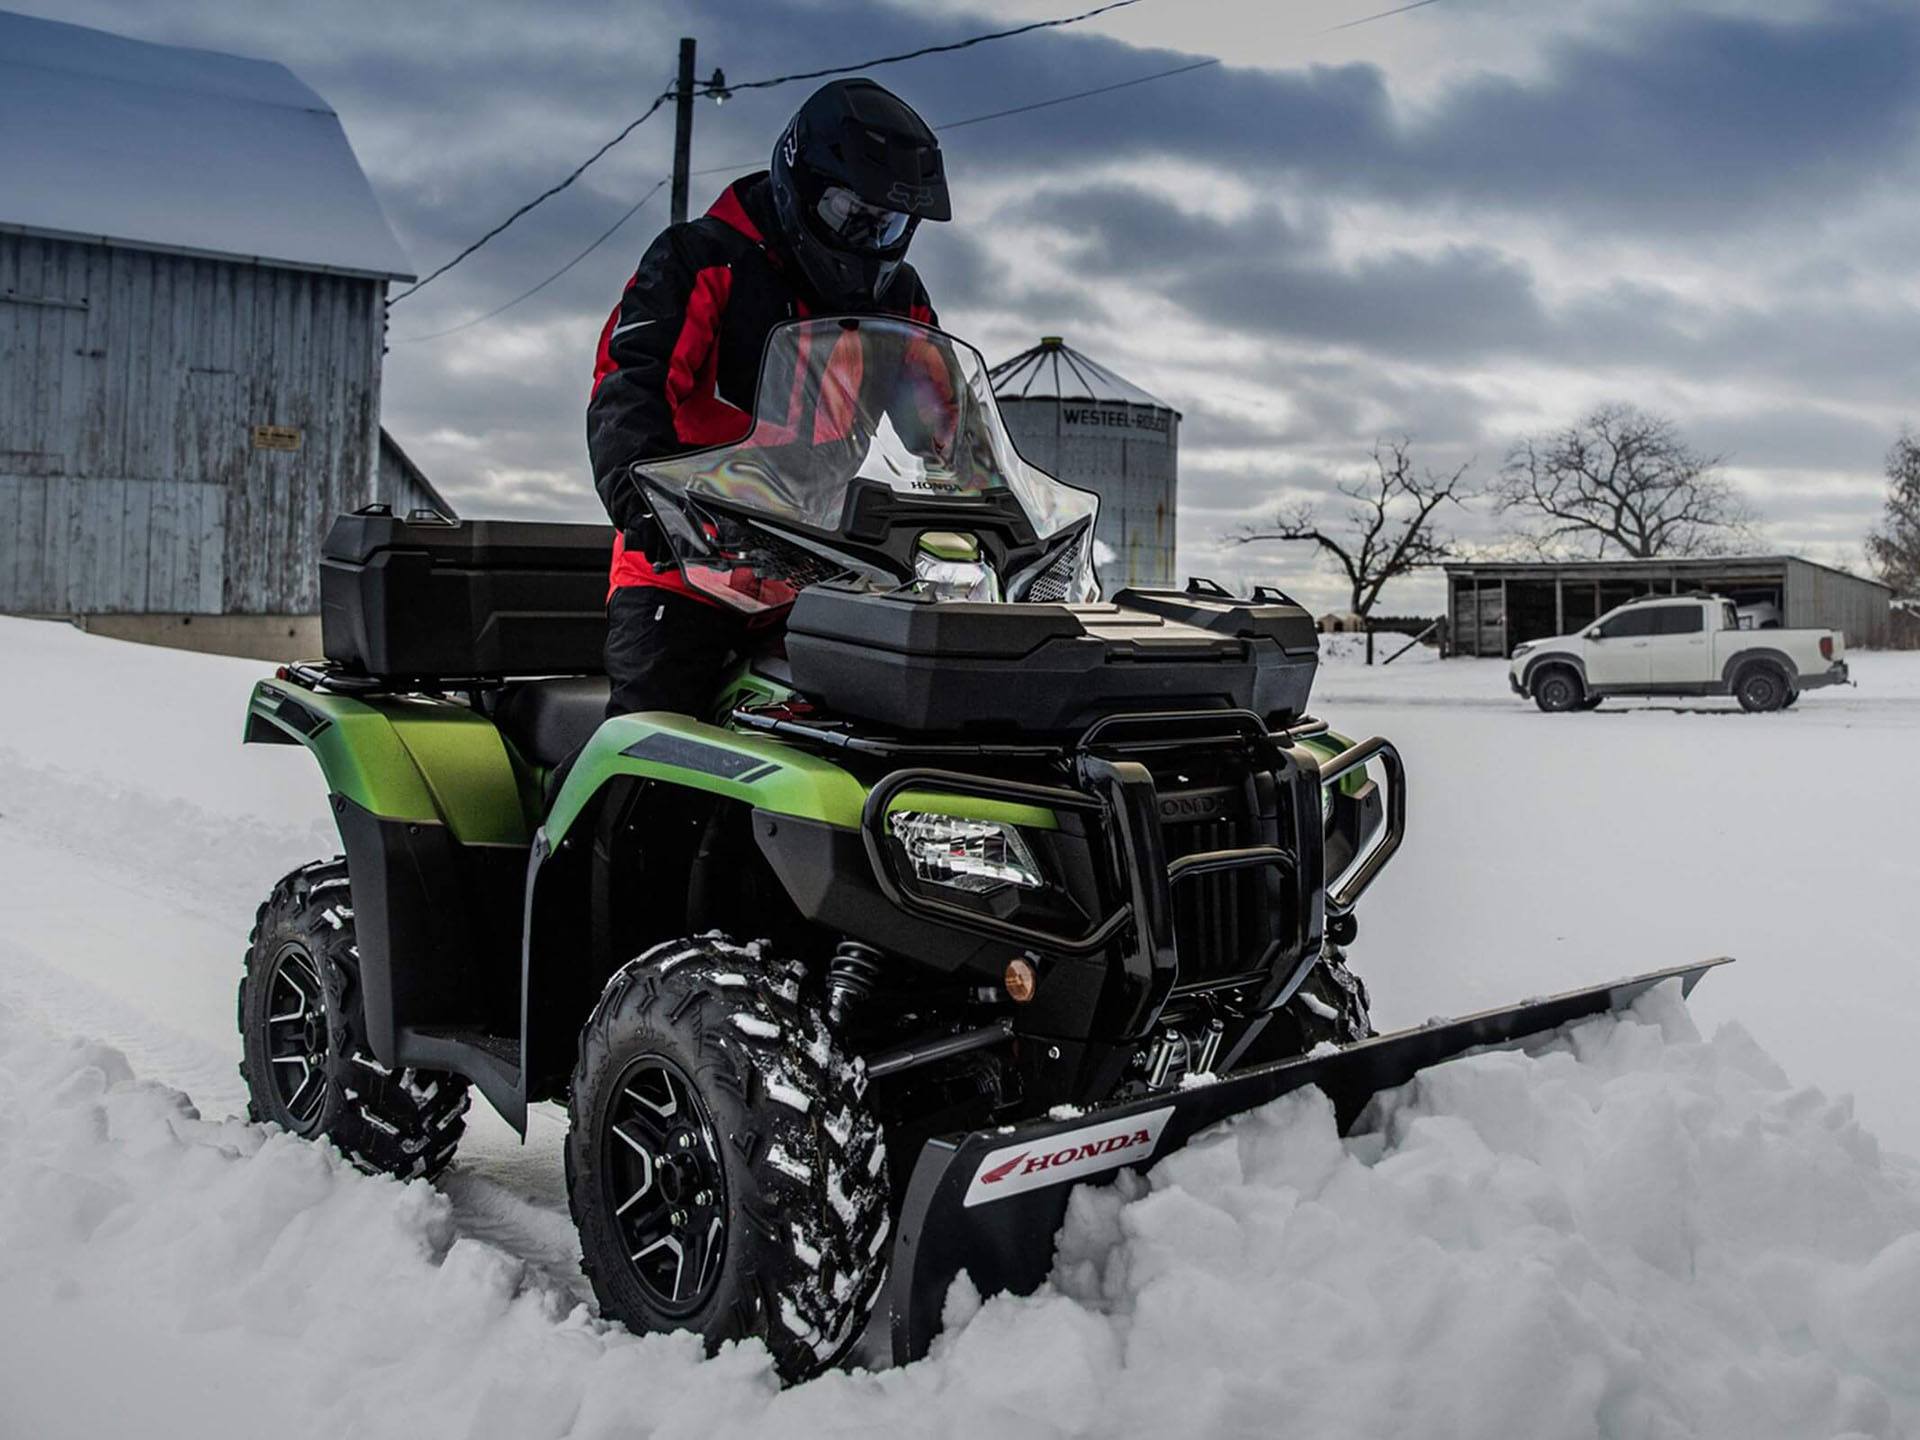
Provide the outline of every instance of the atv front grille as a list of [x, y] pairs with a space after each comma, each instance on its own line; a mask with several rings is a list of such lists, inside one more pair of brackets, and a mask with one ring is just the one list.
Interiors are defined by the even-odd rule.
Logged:
[[[1213, 986], [1260, 969], [1278, 920], [1269, 897], [1273, 872], [1262, 867], [1189, 876], [1173, 888], [1171, 899], [1180, 966], [1178, 987]], [[1233, 813], [1240, 797], [1224, 787], [1216, 790], [1162, 793], [1162, 826], [1167, 858], [1173, 860], [1196, 853], [1234, 849], [1263, 842], [1253, 823]]]

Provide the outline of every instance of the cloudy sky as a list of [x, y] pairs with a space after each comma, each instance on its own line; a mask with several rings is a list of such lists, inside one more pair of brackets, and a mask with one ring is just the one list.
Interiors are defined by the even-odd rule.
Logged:
[[[1055, 332], [1182, 410], [1181, 568], [1285, 584], [1325, 605], [1340, 589], [1301, 552], [1222, 546], [1222, 535], [1359, 471], [1376, 436], [1407, 432], [1427, 463], [1494, 469], [1514, 439], [1616, 398], [1663, 410], [1701, 447], [1725, 453], [1777, 547], [1852, 566], [1880, 504], [1880, 456], [1903, 422], [1920, 419], [1920, 270], [1916, 270], [1920, 7], [1841, 0], [1437, 0], [1410, 13], [1342, 29], [1392, 0], [1148, 0], [1095, 21], [876, 71], [937, 126], [1217, 56], [1219, 66], [946, 133], [957, 221], [924, 229], [914, 251], [946, 324], [997, 360]], [[281, 60], [337, 109], [402, 242], [422, 274], [596, 148], [671, 82], [677, 36], [697, 36], [702, 74], [718, 64], [736, 81], [857, 60], [1085, 7], [1061, 0], [722, 0], [718, 3], [252, 3], [248, 0], [7, 0], [15, 8], [144, 37]], [[581, 412], [599, 323], [667, 210], [664, 191], [569, 274], [492, 321], [429, 339], [518, 295], [574, 256], [667, 172], [672, 129], [663, 113], [561, 196], [392, 313], [385, 422], [465, 513], [595, 519]], [[737, 172], [758, 167], [805, 85], [698, 107], [696, 209]], [[1436, 608], [1438, 585], [1416, 580], [1387, 596], [1390, 610]], [[1494, 521], [1465, 514], [1461, 534], [1490, 536]]]

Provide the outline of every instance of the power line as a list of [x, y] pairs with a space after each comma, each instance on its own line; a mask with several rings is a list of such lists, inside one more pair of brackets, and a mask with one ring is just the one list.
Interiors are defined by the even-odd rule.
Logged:
[[499, 315], [537, 294], [562, 277], [596, 250], [619, 230], [667, 184], [667, 180], [663, 178], [646, 191], [641, 198], [589, 245], [560, 268], [532, 287], [492, 310], [456, 325], [436, 332], [395, 338], [393, 344], [409, 344], [434, 340], [474, 327]]
[[[1060, 95], [1018, 106], [954, 120], [935, 123], [931, 128], [941, 132], [1042, 109], [1222, 64], [1218, 58], [1209, 58], [1101, 86]], [[737, 173], [756, 163], [751, 160], [700, 168], [691, 172], [694, 177], [723, 173]]]
[[945, 122], [934, 127], [938, 131], [946, 131], [1059, 105], [1073, 101], [1119, 90], [1221, 64], [1217, 57], [1203, 60], [1114, 83], [954, 121]]
[[1317, 33], [1328, 34], [1353, 28], [1418, 9], [1437, 2], [1437, 0], [1412, 0], [1412, 2], [1332, 26]]
[[[447, 329], [426, 334], [396, 338], [392, 343], [397, 345], [430, 341], [473, 327], [493, 318], [538, 293], [572, 269], [613, 235], [668, 182], [662, 179], [583, 251], [536, 285], [493, 310]], [[935, 130], [945, 131], [1059, 105], [1218, 65], [1219, 59], [1211, 58], [1106, 85], [936, 125]], [[690, 172], [695, 177], [726, 172], [737, 172], [753, 162], [744, 162], [708, 167]]]
[[[1142, 0], [1110, 0], [1106, 3], [1074, 15], [1035, 22], [956, 41], [809, 72], [801, 72], [724, 86], [707, 82], [694, 93], [724, 96], [740, 91], [767, 89], [793, 82], [865, 70], [933, 54], [953, 52], [996, 40], [1080, 23], [1106, 13], [1137, 4]], [[469, 257], [529, 212], [572, 185], [590, 167], [654, 115], [670, 99], [676, 98], [677, 88], [661, 93], [645, 111], [580, 163], [564, 179], [527, 202], [414, 285], [388, 299], [389, 306], [404, 300]]]
[[388, 299], [389, 306], [407, 298], [464, 260], [536, 207], [571, 186], [586, 170], [655, 114], [674, 92], [668, 91], [657, 97], [647, 110], [583, 161], [565, 178], [525, 203], [442, 265], [404, 291]]
[[[491, 311], [440, 331], [397, 338], [391, 342], [396, 345], [431, 341], [484, 323], [538, 293], [570, 271], [627, 223], [667, 183], [664, 179], [657, 182], [631, 207], [585, 249], [539, 283]], [[949, 130], [1062, 104], [1217, 65], [1220, 61], [1212, 58], [1110, 84], [938, 125], [936, 130]], [[739, 171], [751, 161], [708, 167], [690, 172], [692, 176]]]
[[804, 80], [817, 79], [850, 73], [931, 55], [962, 50], [985, 43], [1079, 23], [1141, 2], [1141, 0], [1109, 0], [1109, 2], [1075, 15], [1033, 22], [1005, 30], [978, 35], [959, 41], [922, 47], [914, 50], [878, 57], [855, 63], [741, 83], [727, 83], [723, 86], [708, 84], [700, 93], [717, 93], [730, 95], [739, 91], [765, 89]]

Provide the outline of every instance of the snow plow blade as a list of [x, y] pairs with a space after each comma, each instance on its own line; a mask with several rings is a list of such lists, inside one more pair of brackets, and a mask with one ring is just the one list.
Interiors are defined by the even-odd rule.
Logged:
[[1265, 1065], [1192, 1088], [1163, 1091], [1068, 1118], [943, 1136], [926, 1142], [915, 1165], [899, 1219], [888, 1281], [894, 1358], [903, 1364], [923, 1357], [938, 1331], [951, 1281], [964, 1269], [983, 1297], [1003, 1291], [1030, 1293], [1047, 1278], [1073, 1184], [1162, 1158], [1211, 1125], [1305, 1087], [1318, 1087], [1331, 1099], [1341, 1132], [1351, 1129], [1375, 1094], [1405, 1084], [1422, 1070], [1477, 1049], [1511, 1046], [1580, 1019], [1625, 1009], [1657, 984], [1677, 978], [1685, 995], [1724, 957], [1374, 1037], [1336, 1052]]

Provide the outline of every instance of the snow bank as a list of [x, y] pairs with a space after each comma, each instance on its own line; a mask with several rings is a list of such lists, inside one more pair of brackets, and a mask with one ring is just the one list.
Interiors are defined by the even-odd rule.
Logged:
[[0, 1431], [29, 1435], [232, 1435], [723, 1436], [757, 1434], [1480, 1436], [1900, 1436], [1920, 1425], [1920, 1185], [1882, 1159], [1845, 1104], [1793, 1086], [1737, 1027], [1702, 1041], [1674, 995], [1659, 994], [1628, 1019], [1584, 1022], [1536, 1053], [1480, 1055], [1431, 1072], [1381, 1103], [1366, 1134], [1342, 1142], [1319, 1095], [1294, 1096], [1222, 1128], [1140, 1177], [1075, 1195], [1054, 1283], [1030, 1299], [951, 1297], [953, 1328], [928, 1361], [902, 1371], [833, 1376], [781, 1395], [757, 1345], [704, 1362], [684, 1337], [637, 1338], [601, 1325], [550, 1282], [490, 1243], [457, 1236], [447, 1200], [431, 1187], [361, 1177], [323, 1149], [235, 1121], [202, 1121], [184, 1096], [136, 1077], [116, 1051], [62, 1039], [0, 1008]]

